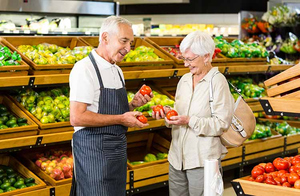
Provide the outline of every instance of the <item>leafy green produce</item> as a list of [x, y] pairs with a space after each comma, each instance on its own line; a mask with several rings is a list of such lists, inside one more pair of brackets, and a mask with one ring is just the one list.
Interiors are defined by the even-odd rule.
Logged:
[[271, 130], [269, 126], [267, 126], [260, 124], [256, 124], [255, 130], [249, 139], [250, 140], [260, 139], [272, 136], [272, 134]]
[[233, 58], [247, 58], [260, 57], [264, 58], [268, 56], [268, 52], [265, 47], [262, 46], [257, 43], [251, 43], [247, 44], [243, 42], [240, 40], [234, 40], [230, 43], [225, 40], [222, 36], [219, 36], [214, 38], [214, 40], [216, 47], [222, 50], [222, 55], [223, 53], [226, 57]]
[[3, 66], [10, 66], [15, 65], [19, 65], [21, 64], [17, 61], [21, 61], [21, 57], [15, 50], [12, 54], [11, 51], [5, 46], [1, 46], [0, 44], [0, 67]]
[[14, 128], [22, 125], [19, 125], [23, 123], [22, 127], [23, 126], [29, 125], [27, 123], [27, 119], [23, 118], [18, 118], [13, 115], [3, 104], [0, 104], [0, 129]]

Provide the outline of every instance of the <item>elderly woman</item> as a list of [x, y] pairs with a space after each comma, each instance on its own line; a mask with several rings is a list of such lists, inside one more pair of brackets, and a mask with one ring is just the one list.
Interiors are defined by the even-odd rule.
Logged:
[[[165, 122], [168, 127], [172, 126], [172, 140], [168, 158], [170, 164], [169, 173], [169, 187], [171, 196], [182, 196], [189, 195], [194, 196], [203, 195], [204, 189], [204, 161], [207, 159], [218, 159], [220, 167], [221, 156], [227, 153], [226, 149], [222, 144], [219, 137], [230, 125], [234, 108], [234, 100], [230, 92], [227, 81], [223, 74], [218, 73], [218, 67], [212, 67], [211, 62], [215, 47], [214, 40], [205, 32], [196, 31], [187, 35], [180, 44], [180, 48], [185, 67], [189, 68], [190, 72], [184, 75], [180, 80], [177, 86], [174, 109], [178, 112], [178, 116], [173, 116], [170, 121], [165, 117]], [[212, 116], [209, 102], [210, 88], [210, 82], [213, 76], [213, 90], [214, 94], [212, 107], [215, 112]], [[164, 107], [164, 111], [153, 113], [153, 117], [157, 119], [164, 118], [170, 108]]]

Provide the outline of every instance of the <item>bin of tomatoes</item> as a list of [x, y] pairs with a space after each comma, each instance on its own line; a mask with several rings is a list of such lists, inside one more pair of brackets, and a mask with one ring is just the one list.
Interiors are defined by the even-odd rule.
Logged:
[[250, 181], [255, 181], [255, 182], [268, 184], [286, 187], [297, 188], [295, 189], [300, 189], [300, 155], [297, 155], [293, 157], [276, 158], [273, 162], [265, 163], [261, 163], [253, 168], [251, 172], [251, 176], [247, 179]]

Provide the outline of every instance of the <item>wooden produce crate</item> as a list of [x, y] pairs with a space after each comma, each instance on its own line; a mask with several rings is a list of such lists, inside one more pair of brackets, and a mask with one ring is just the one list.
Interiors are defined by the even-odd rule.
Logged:
[[[245, 149], [245, 155], [246, 153], [245, 159], [246, 161], [262, 157], [278, 153], [284, 152], [284, 137], [280, 135], [276, 135], [270, 137], [261, 139], [257, 139], [250, 141], [244, 143]], [[274, 133], [272, 132], [272, 134], [276, 134]]]
[[264, 83], [267, 88], [267, 95], [270, 97], [296, 98], [299, 99], [300, 97], [300, 64], [298, 64], [281, 73], [276, 75], [269, 79], [264, 82]]
[[17, 195], [20, 196], [49, 196], [50, 192], [50, 188], [53, 188], [49, 186], [48, 186], [45, 188], [32, 191], [19, 194]]
[[73, 66], [73, 64], [53, 64], [40, 65], [35, 63], [25, 55], [23, 54], [18, 50], [17, 50], [18, 46], [23, 45], [36, 45], [44, 43], [52, 44], [56, 44], [57, 45], [65, 48], [68, 47], [71, 49], [78, 46], [88, 46], [88, 45], [77, 37], [67, 36], [60, 37], [58, 36], [40, 36], [36, 37], [32, 36], [6, 36], [8, 37], [3, 37], [3, 43], [7, 46], [12, 50], [17, 51], [28, 64], [30, 65], [32, 70], [30, 70], [31, 74], [35, 75], [56, 74], [69, 74]]
[[266, 113], [266, 114], [270, 114], [274, 113], [277, 115], [284, 115], [289, 116], [295, 114], [292, 116], [300, 116], [300, 64], [298, 64], [286, 70], [279, 74], [278, 74], [267, 80], [264, 83], [267, 88], [267, 94], [269, 97], [262, 98], [260, 101]]
[[3, 104], [9, 111], [11, 113], [16, 117], [20, 118], [24, 118], [28, 120], [27, 121], [28, 126], [16, 127], [14, 128], [0, 129], [0, 139], [16, 138], [17, 137], [27, 136], [36, 135], [37, 133], [38, 125], [24, 112], [14, 103], [6, 96], [0, 96], [0, 104]]
[[[20, 65], [8, 66], [0, 66], [0, 77], [5, 77], [20, 76], [24, 76], [28, 75], [29, 66], [25, 61], [21, 60], [20, 62], [19, 60]], [[0, 45], [2, 46], [6, 46], [6, 44], [4, 43], [2, 38], [0, 38]], [[11, 53], [13, 53], [13, 52], [10, 48]]]
[[[127, 136], [127, 153], [128, 159], [132, 162], [139, 161], [143, 161], [146, 154], [151, 153], [155, 155], [160, 152], [167, 153], [169, 149], [170, 145], [170, 141], [169, 141], [161, 136], [157, 133], [145, 132], [146, 133], [141, 133], [131, 134]], [[142, 168], [154, 165], [161, 165], [167, 162], [167, 159], [162, 159], [164, 160], [159, 160], [140, 164], [136, 165], [133, 165], [129, 163], [128, 164], [129, 169], [130, 169], [134, 170], [138, 168]]]
[[[162, 47], [173, 47], [176, 45], [180, 45], [181, 41], [185, 38], [183, 37], [146, 37], [145, 40], [146, 41], [153, 45], [154, 47], [158, 49], [165, 54], [175, 62], [175, 67], [184, 67], [184, 61], [175, 57], [171, 54], [164, 50]], [[217, 58], [213, 59], [212, 63], [222, 63], [226, 62], [226, 57], [223, 55], [219, 53], [216, 57]]]
[[246, 102], [249, 106], [253, 112], [258, 112], [263, 111], [263, 109], [259, 101], [259, 98], [248, 98], [250, 99], [245, 99]]
[[39, 129], [38, 131], [38, 135], [42, 135], [56, 133], [60, 133], [65, 132], [74, 131], [74, 129], [71, 125], [70, 127], [61, 127], [49, 129]]
[[2, 154], [1, 156], [0, 154], [0, 164], [3, 165], [9, 166], [17, 172], [26, 178], [34, 178], [37, 185], [35, 186], [15, 190], [10, 192], [2, 193], [1, 192], [1, 196], [5, 196], [16, 195], [31, 191], [42, 189], [46, 187], [46, 184], [34, 174], [29, 170], [26, 167], [13, 157]]
[[231, 148], [227, 148], [228, 152], [225, 157], [221, 160], [221, 163], [222, 167], [223, 167], [239, 163], [243, 162], [242, 161], [242, 149], [243, 147], [241, 146], [239, 147]]
[[[36, 153], [41, 153], [50, 149], [51, 148], [44, 148], [42, 149], [41, 149], [33, 151], [32, 150], [26, 153], [22, 154], [19, 155], [22, 162], [27, 168], [38, 176], [42, 179], [47, 183], [53, 186], [64, 185], [73, 183], [72, 182], [72, 178], [69, 178], [60, 180], [56, 180], [51, 177], [44, 171], [36, 165], [34, 161], [36, 157]], [[71, 148], [62, 147], [58, 149], [61, 149], [66, 150]]]
[[244, 194], [239, 193], [242, 191], [239, 191], [235, 193], [238, 195], [252, 195], [261, 196], [259, 195], [268, 196], [280, 196], [284, 195], [293, 196], [298, 196], [300, 195], [300, 191], [299, 189], [284, 187], [280, 186], [272, 185], [250, 181], [246, 180], [251, 176], [247, 176], [237, 179], [233, 180], [232, 183], [235, 188], [236, 186], [238, 190], [242, 189]]
[[[159, 57], [164, 59], [164, 61], [151, 61], [131, 62], [121, 62], [116, 64], [124, 71], [148, 70], [157, 69], [169, 69], [173, 67], [174, 61], [167, 55], [156, 48], [141, 38], [135, 37], [132, 46], [132, 50], [133, 50], [139, 46], [144, 46], [149, 47], [154, 49], [154, 53]], [[98, 42], [99, 37], [81, 37], [82, 41], [83, 40], [90, 45], [94, 47], [98, 46], [99, 40]]]
[[23, 106], [14, 98], [14, 97], [10, 96], [9, 97], [13, 102], [14, 103], [28, 116], [38, 125], [39, 129], [49, 129], [65, 127], [71, 126], [70, 121], [63, 122], [59, 122], [53, 123], [42, 124], [39, 119], [38, 119], [33, 115]]
[[286, 136], [286, 143], [287, 145], [286, 150], [298, 149], [299, 152], [300, 146], [300, 134], [298, 133], [299, 134], [291, 135]]

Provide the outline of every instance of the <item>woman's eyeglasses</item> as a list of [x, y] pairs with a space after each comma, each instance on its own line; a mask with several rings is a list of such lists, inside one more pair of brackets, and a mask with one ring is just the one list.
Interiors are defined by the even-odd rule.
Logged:
[[184, 62], [191, 63], [192, 62], [200, 56], [201, 55], [198, 55], [192, 59], [186, 58], [185, 58], [182, 56], [181, 56], [178, 58], [184, 61]]

